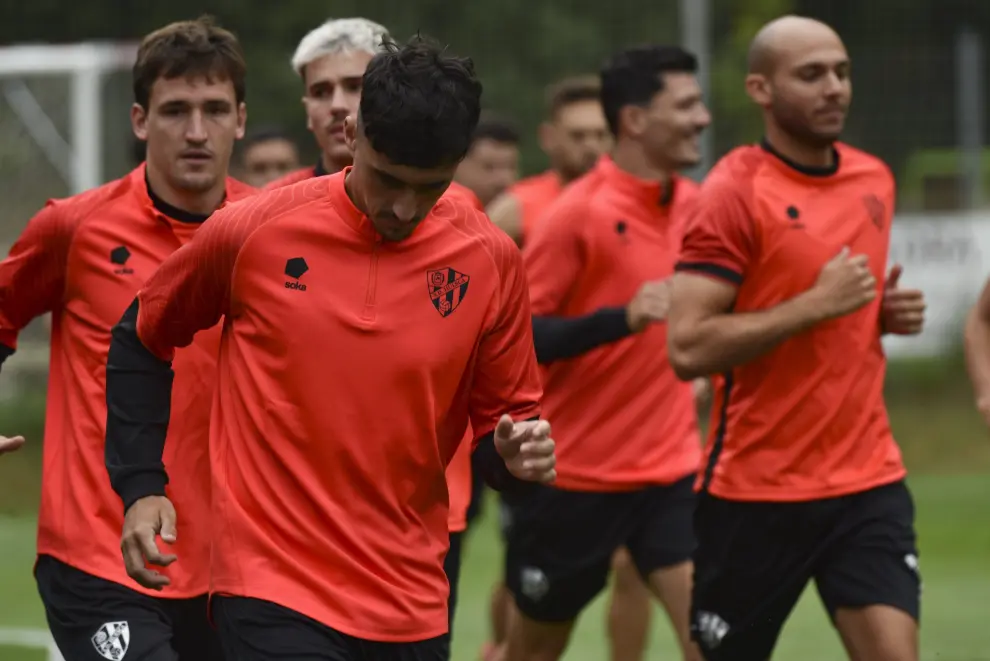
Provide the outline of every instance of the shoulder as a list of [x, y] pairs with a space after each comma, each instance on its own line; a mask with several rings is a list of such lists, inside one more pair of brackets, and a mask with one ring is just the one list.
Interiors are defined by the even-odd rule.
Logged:
[[106, 209], [114, 205], [125, 197], [132, 190], [134, 183], [132, 174], [119, 179], [115, 180], [98, 187], [70, 197], [52, 199], [48, 201], [39, 216], [44, 215], [48, 223], [57, 225], [63, 230], [74, 232], [85, 221], [93, 217], [98, 212]]
[[561, 192], [548, 206], [544, 214], [545, 218], [539, 227], [544, 225], [557, 226], [558, 231], [565, 227], [570, 231], [581, 231], [596, 218], [613, 213], [608, 196], [603, 194], [606, 182], [600, 173], [593, 170], [576, 180]]
[[466, 187], [456, 182], [452, 182], [441, 198], [445, 198], [458, 200], [480, 211], [484, 211], [484, 206], [473, 191]]
[[252, 196], [260, 192], [261, 189], [256, 188], [245, 183], [233, 177], [227, 177], [226, 182], [226, 192], [228, 200], [235, 201]]
[[327, 177], [306, 180], [276, 189], [265, 189], [229, 202], [210, 217], [206, 222], [203, 229], [210, 228], [210, 234], [225, 236], [224, 242], [229, 242], [239, 246], [260, 227], [299, 213], [307, 213], [310, 207], [327, 199], [328, 195]]
[[486, 213], [474, 205], [458, 196], [445, 196], [440, 199], [431, 213], [436, 221], [444, 223], [464, 248], [479, 247], [481, 258], [490, 263], [501, 276], [505, 270], [511, 268], [513, 263], [519, 259], [519, 249], [515, 242], [503, 231], [490, 220]]
[[555, 173], [548, 171], [540, 174], [525, 178], [517, 182], [510, 187], [508, 192], [513, 195], [521, 199], [536, 195], [541, 195], [548, 189], [558, 185], [558, 179]]
[[294, 184], [309, 179], [316, 179], [313, 167], [305, 167], [291, 172], [267, 184], [263, 190], [273, 190]]
[[893, 185], [895, 180], [893, 173], [889, 166], [877, 156], [843, 143], [836, 143], [835, 147], [839, 155], [840, 165], [845, 175], [883, 182]]

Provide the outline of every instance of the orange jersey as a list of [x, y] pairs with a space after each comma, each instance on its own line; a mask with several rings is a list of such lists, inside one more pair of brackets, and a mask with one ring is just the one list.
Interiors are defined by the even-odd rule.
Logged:
[[514, 244], [480, 212], [445, 196], [408, 240], [383, 242], [369, 220], [352, 203], [343, 185], [347, 171], [267, 192], [217, 213], [189, 245], [165, 262], [140, 293], [137, 332], [144, 346], [163, 360], [225, 316], [210, 444], [214, 483], [212, 592], [269, 600], [357, 638], [397, 642], [429, 639], [446, 633], [448, 586], [442, 563], [448, 547], [448, 499], [445, 470], [471, 423], [477, 439], [492, 432], [502, 413], [521, 421], [538, 415], [541, 392], [521, 258]]
[[525, 245], [526, 240], [531, 236], [536, 225], [548, 208], [561, 193], [564, 187], [559, 175], [551, 170], [522, 180], [509, 187], [509, 192], [517, 202], [521, 219], [522, 235], [523, 239], [521, 244]]
[[[472, 494], [472, 478], [470, 441], [474, 436], [469, 424], [464, 441], [452, 459], [447, 469], [447, 478], [449, 498], [448, 530], [453, 533], [462, 532], [467, 528], [467, 512], [470, 506]], [[484, 207], [477, 195], [471, 189], [452, 181], [444, 196], [457, 200], [484, 213]]]
[[706, 469], [701, 477], [702, 487], [719, 497], [740, 500], [798, 501], [827, 498], [861, 491], [901, 479], [906, 473], [898, 448], [892, 436], [883, 397], [886, 362], [881, 343], [879, 316], [895, 197], [895, 183], [889, 169], [876, 158], [845, 145], [836, 145], [837, 168], [830, 171], [813, 171], [788, 164], [767, 147], [751, 146], [733, 150], [713, 169], [702, 188], [698, 211], [685, 235], [679, 270], [720, 278], [739, 287], [733, 313], [764, 311], [810, 289], [823, 266], [845, 246], [866, 256], [879, 285], [876, 300], [860, 310], [790, 338], [771, 351], [717, 379]]
[[[557, 441], [557, 487], [583, 491], [618, 491], [674, 482], [697, 470], [700, 460], [700, 441], [692, 388], [677, 379], [667, 359], [666, 324], [653, 324], [642, 332], [602, 346], [576, 358], [552, 362], [546, 367], [544, 407]], [[671, 276], [678, 252], [684, 218], [695, 194], [695, 184], [685, 179], [675, 178], [672, 198], [664, 201], [660, 183], [640, 180], [619, 169], [609, 157], [603, 157], [592, 171], [572, 184], [549, 210], [523, 250], [534, 315], [574, 317], [588, 314], [605, 307], [626, 306], [644, 282]]]
[[[187, 242], [202, 223], [176, 210], [167, 217], [149, 196], [143, 164], [124, 178], [71, 198], [51, 202], [32, 219], [0, 269], [0, 341], [6, 345], [32, 317], [51, 310], [53, 319], [37, 550], [78, 569], [150, 595], [181, 598], [205, 594], [209, 583], [209, 490], [208, 433], [219, 329], [201, 334], [193, 345], [176, 355], [172, 412], [178, 423], [169, 431], [170, 447], [163, 460], [174, 477], [167, 493], [184, 512], [181, 537], [172, 548], [185, 562], [160, 570], [172, 580], [163, 593], [144, 589], [126, 575], [119, 548], [124, 516], [119, 497], [112, 491], [104, 461], [104, 440], [106, 420], [105, 371], [111, 331], [144, 282], [167, 256]], [[227, 179], [228, 199], [240, 199], [255, 190], [233, 179]]]
[[297, 169], [282, 176], [270, 182], [264, 186], [263, 190], [272, 190], [284, 187], [310, 179], [329, 174], [323, 166], [322, 160], [314, 167], [306, 167]]

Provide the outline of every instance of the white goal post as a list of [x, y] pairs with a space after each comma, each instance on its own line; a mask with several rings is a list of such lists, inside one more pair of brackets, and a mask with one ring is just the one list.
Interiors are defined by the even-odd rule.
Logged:
[[[103, 116], [102, 84], [105, 74], [132, 67], [137, 51], [137, 44], [129, 43], [85, 42], [63, 45], [28, 44], [0, 47], [0, 91], [14, 113], [54, 167], [61, 173], [73, 195], [102, 184]], [[69, 101], [71, 123], [68, 140], [61, 134], [21, 78], [46, 75], [69, 76], [71, 81]]]

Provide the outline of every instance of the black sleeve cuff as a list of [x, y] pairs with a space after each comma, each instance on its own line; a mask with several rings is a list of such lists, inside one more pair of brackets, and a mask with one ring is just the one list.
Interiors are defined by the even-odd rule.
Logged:
[[601, 308], [593, 313], [578, 317], [537, 316], [533, 318], [533, 328], [534, 342], [538, 362], [544, 364], [577, 357], [603, 345], [621, 340], [632, 334], [627, 321], [626, 310], [622, 307]]
[[[508, 470], [504, 460], [498, 452], [494, 444], [494, 430], [480, 438], [474, 450], [472, 465], [480, 472], [486, 483], [491, 489], [503, 493], [516, 492], [520, 490], [532, 487], [535, 483], [519, 479]], [[537, 417], [530, 420], [537, 420]]]
[[15, 350], [12, 348], [2, 344], [0, 344], [0, 367], [8, 357], [14, 354]]
[[164, 471], [149, 471], [145, 472], [133, 472], [129, 474], [117, 474], [114, 487], [123, 502], [125, 514], [135, 502], [143, 498], [151, 496], [165, 496], [168, 479]]
[[716, 264], [708, 262], [680, 262], [675, 265], [675, 271], [682, 272], [686, 271], [706, 274], [728, 282], [735, 285], [741, 285], [743, 281], [743, 275], [735, 270]]

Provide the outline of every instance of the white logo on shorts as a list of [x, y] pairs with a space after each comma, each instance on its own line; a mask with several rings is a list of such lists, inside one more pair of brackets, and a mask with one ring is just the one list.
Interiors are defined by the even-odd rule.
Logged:
[[111, 622], [103, 624], [91, 638], [92, 643], [99, 654], [109, 661], [120, 661], [125, 655], [128, 649], [129, 641], [129, 624], [125, 621]]
[[703, 647], [710, 650], [718, 647], [723, 639], [728, 633], [730, 629], [729, 625], [717, 614], [704, 611], [697, 613], [697, 622], [696, 626], [700, 636], [700, 641]]
[[532, 567], [524, 567], [521, 572], [521, 590], [524, 596], [534, 601], [538, 601], [546, 595], [549, 589], [549, 581], [544, 572], [538, 568]]

